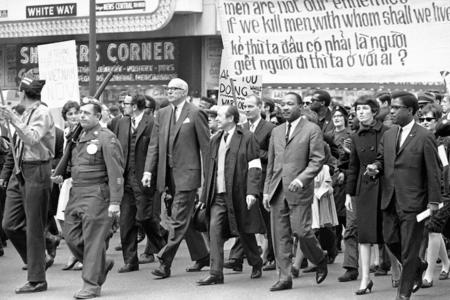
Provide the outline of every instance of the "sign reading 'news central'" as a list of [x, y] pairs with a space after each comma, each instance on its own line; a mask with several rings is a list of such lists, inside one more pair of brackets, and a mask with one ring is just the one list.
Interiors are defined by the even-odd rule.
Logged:
[[77, 16], [77, 3], [66, 3], [64, 4], [54, 4], [46, 5], [26, 6], [26, 18], [39, 18], [52, 17]]

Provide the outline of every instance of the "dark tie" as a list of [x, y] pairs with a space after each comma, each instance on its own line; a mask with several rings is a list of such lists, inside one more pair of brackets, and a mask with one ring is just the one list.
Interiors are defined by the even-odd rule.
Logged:
[[400, 127], [397, 135], [396, 148], [396, 152], [398, 152], [400, 148], [401, 138], [403, 129], [401, 128], [403, 127]]
[[224, 140], [225, 144], [229, 135], [228, 131], [227, 133], [226, 131], [224, 134]]
[[286, 143], [286, 145], [289, 140], [291, 128], [292, 124], [289, 122], [287, 122], [287, 130], [285, 139]]
[[177, 106], [174, 106], [172, 120], [172, 124], [175, 125], [177, 120], [176, 119]]

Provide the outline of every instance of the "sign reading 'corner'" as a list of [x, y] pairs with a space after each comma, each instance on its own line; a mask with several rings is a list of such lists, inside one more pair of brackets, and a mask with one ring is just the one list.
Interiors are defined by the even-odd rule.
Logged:
[[52, 17], [77, 16], [77, 3], [66, 3], [64, 4], [54, 4], [46, 5], [26, 6], [26, 18], [40, 18]]

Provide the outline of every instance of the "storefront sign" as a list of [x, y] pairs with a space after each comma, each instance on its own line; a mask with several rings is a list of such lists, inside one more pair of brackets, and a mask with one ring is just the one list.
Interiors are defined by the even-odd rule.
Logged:
[[128, 1], [124, 2], [116, 2], [102, 3], [96, 4], [96, 11], [99, 12], [110, 12], [114, 11], [133, 10], [145, 10], [146, 5], [145, 1]]
[[[115, 64], [119, 64], [119, 69], [112, 78], [111, 82], [126, 84], [165, 84], [171, 79], [178, 76], [179, 58], [178, 40], [168, 39], [170, 40], [143, 40], [104, 42], [99, 42], [96, 49], [97, 55], [97, 81], [101, 82]], [[19, 77], [23, 73], [30, 69], [36, 68], [38, 60], [38, 53], [36, 45], [20, 45], [17, 47], [18, 55], [17, 68]], [[78, 76], [80, 84], [87, 84], [89, 81], [89, 49], [87, 43], [77, 43], [76, 48], [76, 56], [78, 64]]]
[[78, 69], [76, 57], [76, 51], [75, 40], [70, 41], [41, 45], [38, 46], [38, 50], [40, 54], [38, 59], [39, 63], [39, 78], [47, 81], [42, 91], [42, 100], [50, 107], [61, 107], [67, 100], [76, 100], [80, 99], [78, 80]]
[[359, 82], [437, 82], [441, 80], [440, 71], [450, 69], [450, 36], [445, 28], [450, 27], [450, 2], [446, 0], [390, 0], [382, 1], [302, 0], [276, 0], [272, 1], [242, 0], [220, 0], [221, 33], [225, 50], [231, 56], [229, 65], [232, 76], [263, 74], [264, 82], [277, 83], [336, 83]]
[[77, 16], [77, 3], [66, 3], [64, 4], [38, 5], [34, 6], [26, 6], [26, 18], [42, 18], [54, 17]]

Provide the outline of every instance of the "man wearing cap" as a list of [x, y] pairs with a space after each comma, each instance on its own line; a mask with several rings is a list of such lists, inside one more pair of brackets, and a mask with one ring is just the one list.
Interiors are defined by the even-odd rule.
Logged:
[[422, 114], [422, 108], [428, 104], [430, 103], [434, 103], [436, 100], [435, 94], [431, 92], [419, 92], [417, 96], [419, 108], [418, 112], [418, 116], [421, 116]]
[[31, 293], [47, 290], [47, 285], [45, 271], [46, 267], [45, 254], [45, 229], [47, 221], [48, 209], [51, 187], [50, 177], [51, 173], [51, 161], [54, 157], [55, 141], [55, 129], [54, 122], [47, 107], [41, 104], [41, 91], [46, 81], [41, 80], [35, 80], [28, 78], [24, 78], [19, 87], [19, 97], [26, 110], [20, 118], [7, 107], [0, 107], [0, 117], [9, 120], [16, 131], [14, 149], [17, 159], [17, 164], [8, 184], [3, 224], [3, 228], [24, 262], [28, 267], [28, 281], [21, 287], [16, 289], [16, 293]]
[[[100, 126], [101, 106], [97, 100], [89, 100], [81, 104], [80, 111], [80, 123], [83, 129], [79, 139], [73, 148], [65, 150], [71, 152], [71, 167], [72, 187], [65, 213], [65, 219], [63, 231], [66, 242], [71, 251], [78, 260], [83, 263], [82, 279], [84, 283], [83, 288], [73, 296], [77, 299], [87, 299], [100, 296], [101, 288], [106, 279], [106, 275], [113, 267], [115, 261], [106, 258], [106, 240], [111, 228], [111, 217], [119, 217], [120, 205], [123, 194], [123, 156], [121, 147], [113, 132]], [[55, 181], [62, 181], [61, 176], [51, 178]]]
[[170, 105], [159, 110], [156, 117], [148, 150], [142, 182], [144, 186], [151, 187], [151, 179], [157, 175], [156, 187], [161, 194], [167, 189], [173, 200], [171, 204], [166, 205], [168, 213], [167, 224], [169, 233], [167, 245], [159, 253], [160, 265], [158, 269], [152, 271], [152, 274], [160, 278], [166, 278], [170, 276], [170, 268], [181, 241], [185, 238], [193, 261], [195, 261], [194, 265], [185, 270], [189, 272], [198, 271], [209, 264], [209, 253], [204, 240], [200, 233], [194, 230], [191, 225], [195, 198], [201, 183], [202, 166], [200, 152], [204, 162], [208, 154], [209, 146], [209, 133], [206, 113], [187, 101], [188, 89], [187, 83], [179, 78], [175, 78], [170, 81], [167, 88]]

